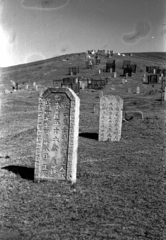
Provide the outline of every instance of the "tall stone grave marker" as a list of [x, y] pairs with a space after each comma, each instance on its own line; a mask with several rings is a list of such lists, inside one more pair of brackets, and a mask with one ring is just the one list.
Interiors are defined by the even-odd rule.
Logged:
[[99, 141], [108, 141], [106, 140], [115, 141], [120, 141], [121, 136], [122, 120], [122, 119], [123, 100], [120, 96], [106, 95], [101, 98], [100, 99], [100, 104], [99, 123]]
[[76, 182], [77, 158], [78, 139], [79, 127], [79, 114], [80, 100], [73, 90], [69, 88], [48, 88], [40, 95], [39, 99], [38, 112], [37, 135], [36, 155], [35, 162], [35, 181], [46, 180], [52, 181], [59, 180], [68, 180], [72, 182], [72, 183]]

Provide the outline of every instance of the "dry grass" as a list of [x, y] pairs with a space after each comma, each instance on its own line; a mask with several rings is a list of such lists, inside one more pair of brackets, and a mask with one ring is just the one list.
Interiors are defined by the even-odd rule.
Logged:
[[[24, 91], [8, 95], [3, 95], [0, 122], [1, 126], [0, 151], [0, 184], [0, 239], [20, 239], [43, 240], [60, 239], [64, 240], [71, 239], [96, 239], [139, 240], [146, 239], [161, 240], [166, 236], [165, 227], [166, 219], [164, 215], [165, 203], [165, 160], [163, 152], [165, 151], [164, 133], [165, 127], [165, 114], [164, 109], [159, 100], [161, 93], [157, 92], [153, 95], [148, 95], [151, 86], [140, 85], [142, 90], [140, 95], [130, 94], [125, 91], [129, 85], [133, 90], [141, 81], [141, 77], [138, 72], [127, 84], [121, 85], [121, 77], [111, 79], [109, 83], [103, 90], [104, 94], [117, 94], [124, 98], [124, 108], [142, 111], [144, 115], [144, 120], [135, 120], [123, 123], [121, 142], [98, 142], [98, 116], [93, 113], [93, 104], [99, 104], [98, 91], [80, 91], [81, 105], [78, 158], [77, 184], [73, 186], [66, 182], [49, 182], [33, 183], [36, 136], [38, 94], [34, 91]], [[36, 66], [34, 70], [38, 75], [44, 72]], [[58, 75], [62, 70], [63, 63], [59, 62]], [[48, 64], [44, 66], [50, 70], [52, 66]], [[111, 85], [115, 86], [115, 91], [110, 90]], [[15, 75], [12, 71], [12, 76], [17, 77], [18, 69]], [[33, 83], [33, 70], [30, 74]], [[46, 84], [51, 85], [49, 78]], [[9, 84], [7, 79], [5, 84]], [[160, 85], [155, 87], [159, 89]]]

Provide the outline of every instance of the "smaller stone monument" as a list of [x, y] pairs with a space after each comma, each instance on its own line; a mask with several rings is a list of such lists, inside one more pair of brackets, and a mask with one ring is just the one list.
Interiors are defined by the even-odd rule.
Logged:
[[104, 96], [100, 98], [99, 118], [99, 141], [108, 141], [106, 140], [115, 141], [120, 141], [121, 136], [122, 120], [123, 99], [119, 96], [107, 95]]

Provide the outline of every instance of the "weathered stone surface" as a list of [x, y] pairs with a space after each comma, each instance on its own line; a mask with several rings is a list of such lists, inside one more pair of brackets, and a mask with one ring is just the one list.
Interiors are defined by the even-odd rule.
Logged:
[[123, 99], [119, 96], [106, 95], [101, 98], [100, 99], [100, 104], [99, 123], [99, 141], [105, 141], [109, 140], [114, 141], [120, 141], [121, 136], [122, 120], [122, 119]]
[[78, 97], [71, 88], [49, 88], [40, 95], [38, 109], [37, 137], [36, 153], [35, 164], [35, 181], [46, 180], [64, 180], [66, 179], [75, 182], [76, 180], [77, 156], [78, 140], [79, 118], [79, 111], [80, 101]]
[[127, 121], [130, 121], [136, 119], [143, 119], [143, 112], [139, 111], [125, 111], [124, 116]]

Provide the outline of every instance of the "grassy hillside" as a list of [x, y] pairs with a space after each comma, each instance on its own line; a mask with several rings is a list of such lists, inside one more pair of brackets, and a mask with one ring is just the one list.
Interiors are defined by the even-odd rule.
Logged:
[[[11, 90], [11, 79], [19, 83], [19, 91], [7, 94], [1, 93], [0, 98], [0, 182], [0, 239], [31, 240], [104, 240], [108, 239], [121, 240], [157, 240], [166, 239], [166, 219], [165, 212], [166, 198], [165, 145], [166, 114], [165, 105], [161, 105], [161, 85], [156, 83], [152, 93], [152, 85], [142, 84], [142, 74], [141, 70], [145, 71], [146, 65], [154, 65], [155, 61], [151, 58], [134, 57], [130, 56], [114, 56], [116, 63], [117, 79], [109, 73], [98, 74], [98, 70], [105, 67], [106, 57], [101, 57], [101, 64], [95, 66], [93, 70], [85, 69], [85, 53], [62, 56], [37, 63], [7, 68], [1, 71], [1, 83], [7, 89]], [[122, 136], [120, 142], [98, 142], [98, 135], [99, 118], [98, 111], [94, 111], [94, 104], [99, 110], [99, 90], [80, 90], [80, 113], [77, 182], [75, 186], [71, 186], [69, 182], [48, 182], [34, 183], [34, 167], [37, 127], [37, 113], [39, 93], [44, 88], [53, 86], [52, 79], [61, 79], [68, 75], [68, 68], [74, 65], [80, 66], [80, 76], [108, 78], [108, 83], [102, 90], [104, 95], [112, 94], [121, 96], [125, 102], [123, 110], [143, 111], [143, 120], [134, 118], [122, 123]], [[127, 79], [126, 83], [122, 85], [122, 65], [124, 59], [130, 59], [132, 63], [137, 64], [137, 72]], [[39, 85], [39, 91], [34, 90], [33, 81]], [[136, 86], [140, 86], [141, 93], [136, 95]], [[25, 83], [29, 83], [29, 90], [25, 89]], [[158, 64], [162, 63], [163, 59], [157, 59]], [[132, 92], [127, 92], [130, 87]]]

